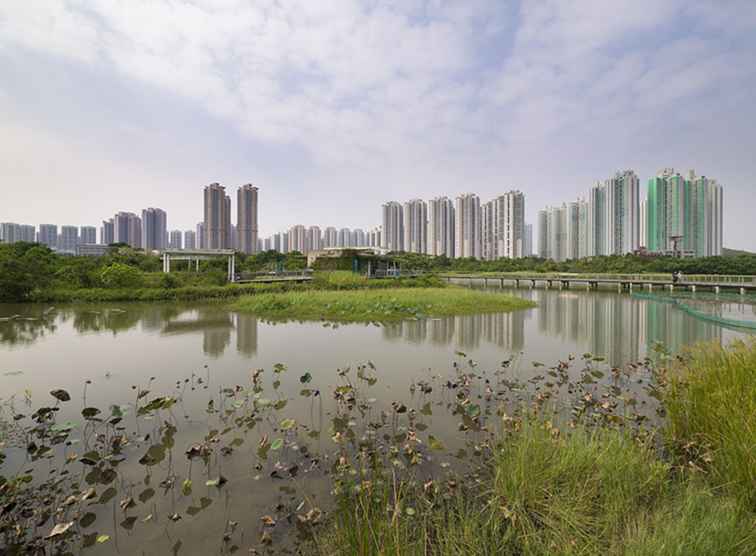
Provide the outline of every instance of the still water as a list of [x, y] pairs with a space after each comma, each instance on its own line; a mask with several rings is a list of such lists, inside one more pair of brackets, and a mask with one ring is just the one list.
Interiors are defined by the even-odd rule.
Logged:
[[[727, 343], [748, 333], [694, 318], [673, 305], [607, 291], [510, 290], [537, 303], [536, 308], [504, 314], [486, 314], [406, 321], [387, 325], [308, 322], [271, 323], [251, 315], [230, 312], [215, 304], [120, 304], [48, 306], [36, 305], [0, 305], [0, 351], [0, 400], [14, 399], [15, 408], [50, 403], [49, 391], [60, 387], [70, 392], [73, 402], [63, 405], [58, 419], [81, 422], [81, 405], [107, 408], [111, 405], [135, 403], [135, 386], [181, 399], [174, 412], [181, 423], [176, 440], [181, 456], [185, 447], [213, 427], [204, 415], [208, 403], [223, 386], [248, 385], [254, 369], [266, 369], [267, 385], [278, 379], [277, 396], [290, 403], [285, 413], [314, 431], [326, 431], [333, 401], [327, 396], [301, 398], [304, 372], [312, 376], [311, 387], [327, 393], [338, 381], [337, 370], [372, 362], [380, 379], [377, 407], [384, 408], [397, 399], [413, 404], [414, 384], [436, 374], [446, 374], [461, 351], [476, 361], [478, 370], [494, 369], [512, 359], [511, 372], [525, 377], [535, 373], [533, 363], [551, 365], [573, 354], [589, 353], [605, 358], [608, 366], [619, 367], [642, 360], [659, 342], [673, 353], [694, 342], [707, 341]], [[172, 477], [203, 473], [188, 502], [174, 491], [153, 495], [150, 481], [161, 481], [161, 465], [146, 476], [134, 462], [121, 464], [119, 488], [135, 497], [147, 491], [137, 527], [114, 527], [119, 510], [114, 505], [110, 529], [104, 529], [114, 540], [105, 547], [95, 547], [93, 553], [152, 554], [214, 554], [228, 548], [220, 540], [230, 521], [242, 522], [235, 543], [244, 549], [258, 533], [248, 518], [270, 512], [284, 497], [278, 484], [259, 481], [248, 457], [220, 459], [205, 471], [171, 468]], [[10, 475], [27, 465], [23, 450], [11, 451], [0, 473]], [[431, 430], [454, 431], [455, 421], [439, 414], [430, 419]], [[204, 479], [214, 477], [221, 470], [230, 487], [222, 490], [204, 486]], [[727, 310], [753, 316], [753, 305], [728, 303]], [[325, 496], [325, 482], [311, 481], [311, 497]], [[254, 438], [237, 451], [254, 453], [258, 438]], [[312, 435], [314, 452], [331, 440]], [[279, 362], [289, 369], [273, 377], [269, 371]], [[172, 522], [166, 516], [175, 512], [186, 518]], [[112, 510], [100, 507], [98, 515]]]

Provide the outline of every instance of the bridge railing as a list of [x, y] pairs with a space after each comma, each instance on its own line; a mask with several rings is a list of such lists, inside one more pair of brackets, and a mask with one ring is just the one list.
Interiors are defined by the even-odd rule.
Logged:
[[308, 269], [303, 270], [287, 271], [251, 272], [242, 272], [240, 275], [240, 279], [245, 280], [253, 280], [257, 278], [274, 278], [278, 277], [282, 278], [287, 277], [303, 277], [312, 275], [312, 271]]

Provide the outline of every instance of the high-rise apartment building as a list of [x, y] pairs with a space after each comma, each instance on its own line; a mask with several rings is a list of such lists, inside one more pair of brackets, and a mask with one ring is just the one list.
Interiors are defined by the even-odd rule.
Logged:
[[428, 201], [428, 209], [427, 254], [437, 256], [445, 256], [450, 258], [454, 258], [455, 240], [454, 234], [455, 230], [455, 217], [453, 201], [446, 197], [438, 197]]
[[26, 242], [33, 243], [37, 240], [36, 235], [36, 228], [32, 225], [26, 225], [7, 222], [0, 224], [0, 242], [9, 243]]
[[205, 228], [204, 222], [200, 222], [195, 226], [196, 232], [196, 236], [195, 240], [197, 249], [205, 249], [206, 247], [205, 243], [206, 239]]
[[79, 230], [79, 244], [97, 244], [97, 232], [96, 227], [92, 226], [81, 226]]
[[248, 254], [258, 252], [258, 188], [249, 183], [240, 187], [237, 191], [237, 235], [238, 235], [237, 248], [242, 252]]
[[119, 212], [113, 217], [114, 237], [114, 243], [124, 243], [134, 248], [142, 248], [142, 222], [140, 217], [133, 213], [125, 212]]
[[351, 230], [348, 228], [343, 228], [338, 231], [337, 240], [337, 247], [342, 248], [346, 248], [351, 247]]
[[26, 225], [22, 224], [20, 227], [20, 231], [21, 241], [32, 243], [36, 242], [36, 230], [34, 225]]
[[306, 252], [308, 253], [312, 251], [318, 251], [323, 248], [322, 243], [321, 229], [317, 226], [311, 226], [307, 229], [306, 242]]
[[455, 215], [455, 258], [481, 258], [482, 254], [481, 235], [482, 231], [481, 220], [481, 207], [479, 197], [473, 193], [461, 194], [456, 198]]
[[404, 251], [416, 253], [426, 253], [427, 247], [427, 204], [422, 200], [416, 198], [405, 203], [403, 209], [403, 224], [404, 228], [403, 241]]
[[524, 228], [523, 245], [523, 257], [529, 257], [533, 256], [533, 224], [525, 224]]
[[483, 205], [481, 212], [481, 229], [482, 255], [484, 259], [493, 260], [500, 258], [518, 258], [523, 256], [524, 216], [524, 195], [518, 191], [512, 191], [499, 196]]
[[147, 208], [142, 211], [142, 246], [146, 251], [157, 250], [163, 250], [166, 248], [167, 236], [167, 217], [166, 212], [158, 208]]
[[58, 226], [53, 224], [39, 224], [39, 231], [37, 239], [39, 243], [45, 245], [52, 249], [57, 249], [58, 230]]
[[403, 208], [401, 204], [393, 200], [382, 205], [382, 246], [390, 251], [404, 251], [404, 237]]
[[217, 183], [212, 183], [204, 188], [204, 244], [202, 248], [207, 249], [226, 249], [231, 247], [231, 228], [230, 205], [230, 197], [226, 195], [224, 187]]
[[363, 247], [367, 246], [367, 238], [366, 234], [364, 230], [358, 228], [351, 231], [351, 243], [353, 247]]
[[178, 249], [178, 250], [182, 249], [182, 232], [179, 230], [173, 230], [169, 232], [168, 248], [173, 249]]
[[605, 181], [607, 214], [606, 219], [606, 246], [608, 255], [620, 255], [637, 251], [640, 246], [640, 209], [639, 200], [640, 182], [634, 171], [630, 170], [615, 173], [617, 175]]
[[196, 242], [196, 232], [191, 230], [186, 230], [184, 233], [184, 249], [189, 250], [193, 250], [197, 249]]
[[323, 237], [323, 241], [324, 247], [329, 248], [334, 248], [338, 246], [338, 230], [334, 227], [327, 227], [324, 232]]
[[288, 252], [299, 252], [303, 254], [307, 254], [307, 234], [305, 226], [301, 225], [295, 225], [290, 228], [288, 234]]
[[647, 248], [654, 252], [672, 252], [676, 240], [678, 250], [696, 256], [712, 256], [721, 254], [722, 246], [722, 216], [723, 188], [715, 180], [702, 176], [698, 176], [691, 170], [687, 179], [670, 168], [666, 168], [648, 181], [647, 195], [646, 226]]
[[100, 228], [100, 244], [105, 245], [109, 245], [115, 242], [115, 236], [114, 219], [111, 218], [107, 220], [103, 220], [102, 224]]
[[64, 253], [75, 254], [79, 241], [78, 227], [74, 226], [65, 225], [60, 227], [60, 234], [58, 240], [58, 250]]
[[382, 247], [382, 226], [376, 226], [368, 232], [368, 237], [367, 239], [369, 247]]

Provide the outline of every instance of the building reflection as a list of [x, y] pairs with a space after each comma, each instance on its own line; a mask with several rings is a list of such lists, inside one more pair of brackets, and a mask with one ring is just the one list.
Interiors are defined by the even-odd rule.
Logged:
[[463, 350], [474, 350], [483, 342], [493, 344], [509, 351], [519, 351], [523, 349], [525, 333], [524, 328], [527, 312], [517, 311], [508, 313], [493, 313], [404, 321], [388, 324], [383, 327], [383, 337], [387, 340], [402, 339], [411, 343], [419, 343], [430, 342], [435, 345], [454, 345]]
[[[494, 345], [510, 352], [525, 351], [525, 323], [534, 313], [539, 334], [556, 338], [566, 345], [574, 345], [574, 349], [604, 357], [611, 366], [620, 366], [643, 359], [659, 342], [672, 352], [679, 352], [684, 346], [703, 341], [723, 342], [723, 327], [715, 323], [693, 317], [671, 304], [608, 292], [578, 292], [566, 290], [533, 290], [526, 293], [539, 306], [535, 310], [450, 317], [393, 323], [383, 326], [383, 339], [394, 341], [401, 340], [411, 343], [429, 342], [435, 345], [453, 345], [463, 351], [472, 351], [484, 344]], [[736, 308], [741, 315], [754, 310], [749, 306]], [[735, 311], [732, 307], [724, 306], [720, 312]]]
[[241, 354], [250, 357], [256, 355], [258, 347], [258, 319], [250, 314], [235, 313], [236, 325], [236, 341], [237, 351]]

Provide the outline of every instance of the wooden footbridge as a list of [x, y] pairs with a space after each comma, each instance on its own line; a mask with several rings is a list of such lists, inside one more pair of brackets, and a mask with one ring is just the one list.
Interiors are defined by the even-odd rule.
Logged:
[[527, 273], [447, 273], [440, 276], [445, 280], [466, 282], [470, 284], [495, 285], [521, 287], [538, 287], [567, 289], [573, 286], [581, 286], [587, 289], [596, 289], [600, 286], [615, 287], [618, 291], [638, 289], [652, 290], [658, 288], [670, 290], [680, 289], [689, 291], [706, 290], [718, 293], [723, 290], [734, 291], [744, 295], [748, 292], [756, 292], [756, 276], [708, 275], [684, 275], [675, 280], [671, 274], [613, 274]]

